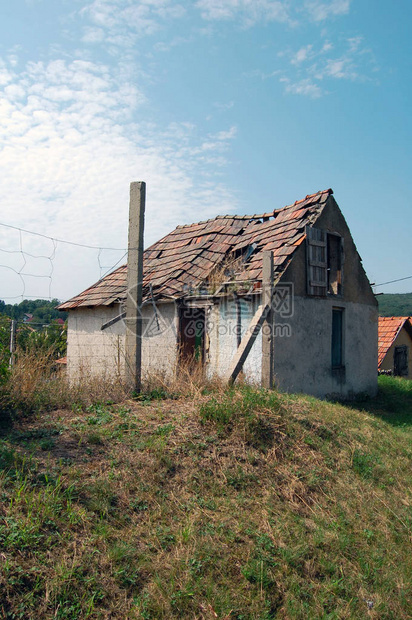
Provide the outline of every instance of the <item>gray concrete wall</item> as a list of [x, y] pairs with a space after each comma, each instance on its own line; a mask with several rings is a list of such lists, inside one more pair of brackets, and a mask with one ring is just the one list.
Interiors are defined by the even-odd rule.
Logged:
[[[340, 235], [344, 240], [343, 287], [342, 295], [328, 295], [324, 297], [307, 296], [306, 244], [302, 243], [297, 249], [289, 266], [280, 280], [280, 284], [292, 283], [294, 294], [294, 312], [291, 318], [283, 319], [277, 314], [274, 321], [279, 325], [290, 325], [291, 334], [290, 338], [277, 336], [275, 342], [275, 373], [278, 387], [285, 390], [303, 392], [319, 396], [331, 395], [348, 398], [359, 392], [374, 394], [377, 388], [378, 305], [346, 222], [332, 195], [328, 200], [321, 215], [315, 223], [315, 227]], [[344, 327], [345, 380], [341, 381], [331, 374], [331, 346], [332, 310], [333, 306], [345, 308]]]
[[[292, 317], [285, 319], [275, 316], [279, 335], [280, 326], [288, 325], [290, 330], [283, 330], [287, 335], [275, 337], [275, 385], [284, 391], [308, 393], [318, 397], [351, 398], [359, 393], [375, 394], [377, 389], [377, 340], [378, 326], [377, 313], [374, 307], [363, 304], [326, 299], [302, 297], [296, 296], [294, 300], [294, 312]], [[344, 308], [343, 341], [343, 358], [345, 370], [344, 376], [337, 376], [332, 370], [331, 350], [332, 340], [332, 307]]]

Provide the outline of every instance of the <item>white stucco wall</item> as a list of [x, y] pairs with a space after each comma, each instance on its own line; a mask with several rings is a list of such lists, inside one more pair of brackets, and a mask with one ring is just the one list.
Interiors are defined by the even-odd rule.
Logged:
[[177, 362], [178, 344], [177, 346], [178, 328], [178, 314], [175, 304], [171, 303], [158, 303], [157, 310], [158, 323], [152, 306], [143, 306], [143, 313], [142, 371], [143, 377], [149, 374], [156, 375], [171, 376], [175, 371]]
[[96, 374], [106, 376], [114, 376], [124, 371], [124, 324], [119, 322], [105, 331], [101, 331], [102, 325], [119, 314], [120, 310], [119, 305], [112, 307], [82, 308], [69, 312], [68, 325], [67, 350], [68, 364], [67, 368], [69, 378], [74, 379], [85, 375]]
[[[69, 312], [68, 327], [68, 375], [72, 380], [90, 374], [110, 377], [124, 375], [125, 353], [125, 323], [121, 320], [102, 331], [101, 326], [121, 313], [120, 304], [110, 307], [82, 308]], [[152, 306], [143, 307], [143, 322], [144, 335], [142, 343], [142, 374], [167, 374], [173, 371], [176, 363], [177, 339], [177, 320], [175, 316], [175, 308], [173, 304], [162, 304], [158, 306], [158, 325], [155, 318]]]
[[[228, 299], [217, 305], [213, 306], [207, 317], [207, 326], [209, 337], [209, 362], [207, 366], [207, 375], [210, 379], [215, 375], [224, 376], [228, 371], [232, 360], [237, 350], [237, 307], [234, 299]], [[246, 379], [254, 383], [261, 383], [261, 360], [262, 340], [260, 332], [244, 364], [243, 372]], [[249, 327], [252, 318], [260, 304], [260, 295], [251, 302], [240, 298], [241, 314], [241, 337], [243, 337]]]

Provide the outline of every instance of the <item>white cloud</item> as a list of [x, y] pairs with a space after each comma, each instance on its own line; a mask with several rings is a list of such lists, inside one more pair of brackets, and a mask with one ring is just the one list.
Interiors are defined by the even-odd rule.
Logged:
[[332, 50], [333, 48], [333, 44], [332, 44], [328, 41], [323, 44], [321, 52], [325, 53]]
[[158, 43], [154, 44], [153, 49], [160, 52], [168, 52], [175, 47], [188, 43], [193, 39], [187, 37], [183, 37], [177, 36], [179, 37], [174, 37], [170, 40], [166, 41], [159, 41]]
[[376, 67], [370, 50], [364, 47], [362, 36], [357, 36], [337, 41], [333, 45], [328, 41], [317, 46], [310, 44], [300, 48], [296, 52], [283, 50], [281, 58], [289, 59], [291, 67], [286, 75], [284, 71], [280, 80], [285, 86], [285, 92], [291, 94], [302, 94], [316, 99], [327, 92], [325, 84], [328, 79], [339, 80], [361, 81], [367, 79], [371, 69], [375, 71]]
[[303, 79], [296, 82], [291, 81], [289, 78], [281, 78], [281, 82], [285, 84], [285, 92], [289, 94], [299, 95], [303, 95], [315, 99], [320, 97], [323, 93], [323, 92], [319, 85], [309, 79]]
[[331, 0], [327, 1], [317, 0], [306, 0], [304, 3], [304, 7], [312, 20], [316, 22], [324, 21], [331, 17], [343, 15], [348, 13], [350, 9], [351, 0]]
[[84, 35], [83, 33], [82, 41], [86, 43], [101, 43], [104, 39], [104, 31], [102, 28], [90, 27], [86, 27], [84, 30]]
[[213, 107], [222, 112], [227, 111], [233, 108], [235, 104], [234, 105], [234, 101], [230, 101], [226, 103], [218, 102], [213, 103]]
[[[82, 60], [70, 61], [56, 60], [49, 62], [29, 62], [21, 73], [5, 65], [10, 84], [0, 96], [0, 161], [2, 175], [2, 221], [52, 236], [97, 246], [126, 247], [129, 182], [144, 179], [147, 183], [147, 207], [146, 240], [151, 243], [181, 223], [211, 217], [217, 214], [233, 211], [236, 199], [221, 182], [219, 170], [227, 163], [225, 153], [237, 133], [234, 126], [204, 137], [192, 123], [174, 123], [165, 128], [137, 121], [145, 103], [144, 95], [105, 65]], [[100, 277], [96, 251], [91, 251], [91, 258], [86, 259], [83, 250], [59, 245], [55, 260], [51, 295], [63, 298], [76, 293]], [[4, 290], [22, 292], [21, 278], [9, 269], [0, 268], [2, 285], [0, 296], [8, 296]], [[49, 279], [28, 278], [25, 295], [48, 295]], [[19, 249], [19, 238], [0, 226], [0, 249]], [[24, 235], [25, 250], [36, 249], [32, 237]], [[38, 268], [46, 274], [45, 262], [36, 262]], [[22, 255], [16, 254], [16, 268], [20, 269]], [[52, 249], [48, 248], [37, 252], [49, 255]], [[104, 254], [100, 261], [108, 267]], [[31, 273], [37, 267], [33, 263], [29, 268]]]
[[240, 18], [246, 26], [250, 26], [260, 21], [275, 21], [285, 23], [291, 21], [288, 9], [288, 2], [280, 0], [198, 0], [196, 7], [200, 9], [202, 17], [207, 20], [232, 20]]
[[308, 59], [311, 55], [312, 47], [314, 46], [310, 45], [301, 48], [292, 56], [291, 63], [296, 65], [300, 64]]
[[221, 142], [225, 142], [232, 139], [236, 137], [237, 131], [237, 127], [233, 126], [228, 130], [226, 131], [221, 131], [217, 134], [216, 135], [216, 139], [220, 141]]
[[[227, 21], [238, 22], [245, 27], [250, 27], [260, 23], [276, 22], [293, 26], [308, 19], [313, 22], [324, 22], [331, 18], [349, 13], [351, 0], [297, 0], [293, 3], [288, 0], [198, 0], [194, 3], [175, 0], [91, 0], [79, 11], [82, 18], [92, 23], [84, 26], [83, 43], [100, 43], [104, 40], [107, 44], [122, 47], [130, 47], [142, 36], [152, 35], [170, 24], [170, 20], [182, 20], [193, 7], [199, 11], [202, 19], [209, 22]], [[157, 43], [159, 51], [167, 51], [169, 43]], [[210, 34], [210, 30], [206, 29], [203, 34]]]
[[122, 47], [131, 47], [138, 37], [152, 35], [171, 20], [182, 18], [185, 13], [185, 9], [182, 5], [171, 0], [94, 0], [81, 9], [80, 13], [84, 19], [90, 20], [93, 26], [85, 26], [83, 38], [84, 42], [94, 43], [103, 41], [100, 34], [104, 31], [104, 40], [110, 44]]

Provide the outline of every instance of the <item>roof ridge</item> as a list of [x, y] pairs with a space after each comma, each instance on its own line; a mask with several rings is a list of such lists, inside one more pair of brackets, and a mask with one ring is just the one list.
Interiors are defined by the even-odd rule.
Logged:
[[329, 188], [325, 190], [320, 190], [312, 194], [308, 194], [303, 198], [292, 203], [269, 212], [265, 212], [260, 214], [248, 215], [232, 215], [228, 214], [224, 215], [218, 215], [213, 218], [176, 226], [175, 230], [216, 221], [221, 219], [244, 220], [255, 220], [265, 218], [275, 217], [282, 209], [290, 208], [305, 201], [324, 194], [333, 195], [333, 188]]

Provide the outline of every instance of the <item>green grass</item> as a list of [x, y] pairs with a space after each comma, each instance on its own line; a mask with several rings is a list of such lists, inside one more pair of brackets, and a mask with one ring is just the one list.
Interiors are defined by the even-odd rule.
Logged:
[[379, 389], [377, 398], [364, 401], [359, 401], [357, 405], [395, 426], [408, 426], [412, 425], [412, 381], [406, 380], [398, 377], [382, 376], [379, 379]]
[[412, 447], [412, 383], [381, 376], [379, 396], [347, 406], [320, 401], [310, 397], [271, 393], [246, 387], [212, 391], [195, 399], [154, 397], [117, 404], [101, 402], [14, 420], [3, 427], [0, 442], [0, 617], [7, 619], [160, 618], [219, 619], [406, 619], [412, 616], [410, 544], [412, 523], [411, 467]]

